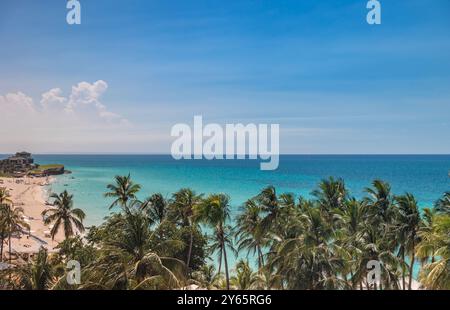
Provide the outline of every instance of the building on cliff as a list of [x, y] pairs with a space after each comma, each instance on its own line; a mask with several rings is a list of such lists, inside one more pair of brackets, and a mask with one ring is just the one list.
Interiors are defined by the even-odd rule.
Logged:
[[0, 160], [0, 172], [5, 174], [16, 175], [18, 176], [26, 174], [30, 170], [36, 168], [34, 161], [30, 153], [24, 152], [19, 152], [3, 160]]

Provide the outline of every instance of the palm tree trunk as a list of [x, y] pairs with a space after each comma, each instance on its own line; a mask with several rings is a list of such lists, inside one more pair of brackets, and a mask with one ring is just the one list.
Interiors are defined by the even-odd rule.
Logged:
[[261, 268], [263, 265], [263, 259], [261, 249], [259, 245], [257, 246], [258, 252], [258, 269], [262, 269]]
[[0, 262], [3, 262], [3, 254], [4, 240], [3, 235], [2, 235], [0, 247]]
[[11, 236], [12, 232], [10, 230], [8, 242], [9, 242], [9, 261], [10, 265], [12, 261], [12, 254], [11, 256], [12, 251], [11, 240]]
[[412, 288], [413, 270], [415, 258], [415, 251], [414, 253], [415, 245], [413, 240], [412, 245], [412, 250], [410, 267], [409, 272], [409, 282], [408, 289], [411, 290]]
[[[10, 229], [9, 237], [8, 241], [9, 239], [9, 263], [11, 266], [12, 258], [12, 253], [11, 238], [12, 230]], [[11, 283], [12, 278], [12, 274], [10, 271], [9, 273], [9, 282]]]
[[[402, 289], [405, 290], [406, 290], [405, 272], [405, 269], [403, 265], [402, 268]], [[402, 251], [402, 262], [405, 263], [405, 258], [404, 251]]]
[[265, 264], [264, 260], [264, 257], [262, 252], [260, 249], [261, 253], [261, 261], [263, 268]]
[[224, 259], [226, 279], [226, 283], [227, 289], [228, 291], [230, 288], [229, 274], [228, 267], [227, 257], [226, 248], [225, 244], [222, 244]]
[[188, 272], [189, 272], [191, 256], [192, 252], [193, 242], [193, 233], [192, 228], [191, 226], [190, 235], [190, 240], [188, 252], [187, 257], [187, 261], [186, 263]]

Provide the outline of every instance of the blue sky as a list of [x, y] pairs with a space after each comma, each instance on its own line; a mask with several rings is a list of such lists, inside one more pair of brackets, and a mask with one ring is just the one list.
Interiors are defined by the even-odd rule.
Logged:
[[[450, 153], [450, 0], [382, 0], [382, 25], [372, 27], [366, 23], [366, 0], [276, 1], [224, 1], [82, 0], [82, 25], [70, 26], [66, 23], [65, 1], [2, 0], [0, 4], [0, 104], [2, 108], [0, 134], [9, 137], [0, 142], [0, 153], [24, 149], [39, 153], [70, 152], [168, 153], [171, 145], [170, 128], [176, 123], [192, 121], [194, 115], [203, 115], [204, 122], [231, 123], [280, 123], [282, 153], [330, 154], [367, 153]], [[71, 117], [61, 116], [71, 103], [78, 108]], [[55, 107], [58, 103], [66, 105], [64, 111]]]

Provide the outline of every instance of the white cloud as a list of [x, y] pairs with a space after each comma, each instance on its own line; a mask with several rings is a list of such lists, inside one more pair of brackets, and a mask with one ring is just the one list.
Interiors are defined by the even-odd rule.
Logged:
[[41, 98], [40, 102], [43, 108], [46, 109], [50, 107], [50, 106], [54, 104], [61, 105], [59, 104], [64, 104], [68, 101], [67, 100], [66, 98], [62, 96], [62, 90], [59, 88], [54, 88], [42, 94], [42, 98]]
[[106, 106], [100, 101], [100, 97], [106, 92], [108, 85], [105, 81], [99, 80], [91, 84], [83, 81], [73, 86], [69, 97], [67, 98], [62, 95], [63, 91], [59, 88], [54, 88], [42, 94], [40, 102], [43, 111], [47, 111], [51, 109], [71, 114], [96, 114], [98, 118], [106, 122], [122, 124], [129, 124], [128, 120], [124, 119], [121, 115], [108, 110]]
[[4, 96], [0, 96], [0, 106], [2, 115], [8, 115], [10, 116], [19, 114], [26, 113], [26, 114], [35, 112], [35, 107], [32, 98], [28, 96], [21, 92], [15, 93], [9, 93]]
[[95, 108], [99, 116], [108, 120], [113, 120], [109, 115], [115, 114], [111, 112], [107, 111], [106, 107], [100, 102], [100, 98], [105, 91], [107, 90], [108, 86], [106, 82], [102, 80], [98, 80], [92, 84], [85, 82], [81, 82], [74, 86], [72, 86], [72, 91], [70, 95], [68, 103], [66, 107], [66, 111], [72, 112], [78, 108], [84, 108], [87, 106], [91, 106]]
[[53, 150], [65, 151], [68, 147], [84, 149], [94, 149], [102, 144], [106, 138], [116, 137], [120, 134], [124, 134], [132, 129], [128, 120], [118, 113], [109, 110], [105, 104], [101, 102], [101, 97], [109, 87], [105, 81], [100, 80], [93, 83], [81, 82], [73, 86], [69, 95], [65, 97], [61, 88], [53, 88], [41, 94], [39, 102], [35, 103], [34, 99], [22, 92], [10, 93], [0, 96], [0, 152], [13, 152], [18, 149], [24, 149], [40, 151]]

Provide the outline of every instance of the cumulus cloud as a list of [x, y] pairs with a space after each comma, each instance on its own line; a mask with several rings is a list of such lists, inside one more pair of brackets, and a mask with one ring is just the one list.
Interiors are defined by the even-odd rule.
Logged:
[[41, 94], [40, 105], [35, 105], [33, 99], [21, 92], [13, 93], [9, 93], [0, 97], [0, 106], [4, 115], [19, 114], [23, 115], [31, 112], [38, 113], [45, 113], [49, 110], [71, 114], [81, 115], [85, 113], [90, 114], [94, 113], [99, 118], [105, 121], [129, 124], [128, 120], [124, 119], [120, 114], [109, 111], [107, 107], [99, 99], [107, 89], [108, 85], [105, 81], [100, 80], [93, 83], [81, 82], [73, 86], [70, 95], [64, 98], [62, 89], [58, 88], [53, 88]]
[[93, 145], [102, 143], [105, 137], [121, 132], [130, 127], [130, 122], [120, 114], [109, 110], [101, 100], [102, 95], [107, 91], [108, 85], [105, 81], [100, 80], [93, 83], [81, 82], [73, 86], [69, 94], [65, 95], [62, 89], [54, 88], [42, 93], [39, 102], [22, 92], [8, 93], [0, 96], [0, 134], [2, 138], [0, 142], [0, 151], [13, 151], [18, 148], [30, 149], [35, 145], [46, 145], [48, 150], [48, 145], [57, 146], [58, 143], [66, 145], [71, 143], [79, 145], [89, 143]]
[[69, 98], [69, 101], [66, 107], [66, 111], [73, 112], [77, 107], [82, 108], [86, 106], [93, 106], [97, 110], [100, 117], [104, 117], [101, 115], [108, 112], [103, 104], [99, 100], [103, 93], [107, 90], [108, 86], [106, 82], [102, 80], [98, 80], [92, 84], [85, 82], [81, 82], [74, 86], [72, 86], [72, 91]]
[[67, 100], [66, 98], [62, 96], [62, 90], [59, 88], [53, 88], [46, 92], [44, 92], [41, 96], [40, 104], [44, 110], [51, 108], [53, 105], [60, 106], [66, 104]]
[[12, 115], [26, 113], [26, 114], [35, 112], [35, 106], [32, 98], [28, 96], [21, 92], [15, 93], [9, 93], [4, 96], [0, 96], [0, 107], [3, 115]]

